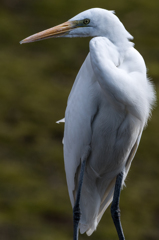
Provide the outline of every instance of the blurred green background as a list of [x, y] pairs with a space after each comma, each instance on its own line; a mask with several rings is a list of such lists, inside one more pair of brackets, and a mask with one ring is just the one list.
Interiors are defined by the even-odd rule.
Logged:
[[[20, 46], [19, 41], [32, 34], [61, 23], [67, 20], [82, 11], [94, 7], [99, 7], [114, 10], [127, 29], [134, 37], [135, 46], [143, 56], [147, 64], [148, 74], [153, 80], [157, 93], [159, 89], [159, 66], [158, 62], [159, 56], [159, 1], [153, 0], [113, 0], [109, 1], [101, 0], [96, 1], [72, 0], [33, 0], [1, 0], [0, 5], [0, 136], [0, 240], [72, 240], [72, 211], [67, 191], [63, 160], [62, 140], [63, 134], [63, 124], [57, 125], [56, 121], [64, 117], [67, 98], [77, 73], [89, 50], [88, 45], [90, 39], [51, 39], [44, 41]], [[159, 156], [159, 108], [156, 107], [148, 127], [144, 132], [139, 149], [133, 163], [126, 182], [127, 187], [122, 191], [121, 202], [122, 222], [126, 238], [130, 240], [159, 240], [159, 166], [158, 162]], [[89, 239], [100, 240], [108, 239], [113, 240], [118, 238], [108, 208], [96, 231]], [[80, 236], [80, 240], [85, 240], [89, 238], [85, 234]]]

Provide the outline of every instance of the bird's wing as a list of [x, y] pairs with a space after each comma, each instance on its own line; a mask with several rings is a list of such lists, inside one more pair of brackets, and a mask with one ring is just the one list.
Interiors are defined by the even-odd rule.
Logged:
[[[123, 127], [121, 138], [118, 142], [116, 138], [114, 149], [115, 152], [119, 142], [121, 146], [119, 154], [121, 154], [121, 160], [124, 157], [123, 165], [122, 170], [120, 165], [118, 171], [122, 171], [125, 171], [124, 178], [125, 179], [130, 167], [132, 161], [136, 152], [139, 143], [143, 128], [147, 119], [147, 115], [144, 110], [147, 101], [146, 97], [142, 95], [143, 91], [143, 88], [146, 92], [146, 76], [135, 69], [137, 71], [132, 70], [133, 76], [131, 73], [131, 69], [126, 69], [126, 66], [121, 69], [119, 67], [119, 54], [117, 50], [112, 46], [106, 38], [98, 37], [91, 40], [90, 45], [90, 50], [91, 60], [92, 66], [96, 76], [101, 88], [112, 105], [112, 109], [115, 105], [120, 111], [119, 115], [126, 110], [128, 116], [125, 127], [125, 131]], [[111, 180], [105, 189], [105, 192], [102, 197], [99, 209], [96, 220], [96, 224], [92, 224], [87, 230], [83, 227], [82, 231], [87, 231], [88, 235], [91, 235], [101, 218], [106, 209], [112, 201], [115, 183], [116, 179], [116, 175], [112, 176]], [[127, 66], [135, 63], [129, 59], [130, 60], [126, 62]], [[128, 135], [128, 139], [126, 137], [125, 133], [132, 129]], [[127, 139], [127, 143], [123, 143]], [[140, 84], [137, 83], [140, 79]], [[136, 59], [138, 61], [138, 54]], [[127, 154], [125, 156], [124, 155], [127, 151]], [[122, 136], [124, 132], [124, 138]], [[112, 163], [114, 160], [112, 157]], [[114, 134], [112, 131], [112, 135]]]
[[74, 197], [73, 195], [76, 187], [75, 184], [75, 178], [77, 178], [77, 171], [80, 164], [83, 159], [88, 153], [90, 148], [92, 133], [91, 124], [94, 117], [97, 111], [98, 107], [98, 97], [101, 95], [97, 93], [99, 89], [100, 91], [100, 87], [96, 80], [91, 64], [90, 59], [90, 55], [89, 53], [81, 68], [77, 76], [68, 99], [67, 106], [65, 114], [65, 119], [64, 142], [64, 158], [66, 175], [69, 194], [72, 205], [74, 207]]
[[135, 155], [139, 145], [143, 129], [140, 131], [140, 132], [138, 137], [130, 153], [125, 165], [125, 179], [127, 175], [131, 165], [133, 159]]
[[[105, 211], [108, 207], [112, 201], [114, 192], [114, 188], [116, 180], [116, 176], [110, 183], [106, 191], [102, 200], [101, 199], [101, 203], [98, 216], [97, 217], [97, 224], [98, 224], [102, 217]], [[125, 180], [131, 165], [133, 159], [135, 155], [138, 148], [142, 133], [142, 131], [141, 131], [134, 145], [131, 150], [125, 165], [124, 179], [122, 180]], [[87, 235], [90, 236], [93, 232], [96, 229], [92, 228], [89, 228], [91, 229], [87, 230]]]

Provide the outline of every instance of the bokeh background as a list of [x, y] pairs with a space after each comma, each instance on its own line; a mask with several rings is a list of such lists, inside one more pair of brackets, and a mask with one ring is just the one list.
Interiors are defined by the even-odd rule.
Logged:
[[[64, 117], [67, 98], [77, 73], [89, 50], [88, 45], [90, 39], [51, 39], [30, 44], [20, 45], [19, 41], [32, 34], [61, 23], [67, 20], [82, 11], [94, 7], [99, 7], [114, 10], [127, 29], [134, 37], [135, 46], [143, 56], [147, 64], [148, 74], [153, 80], [157, 93], [159, 89], [159, 1], [155, 0], [96, 0], [73, 0], [0, 0], [0, 7], [0, 240], [72, 240], [72, 211], [67, 191], [63, 160], [62, 140], [63, 134], [63, 124], [57, 125], [56, 121]], [[126, 238], [130, 240], [159, 240], [159, 108], [156, 106], [151, 120], [142, 137], [140, 146], [134, 160], [126, 182], [127, 187], [122, 191], [121, 202], [122, 222]], [[99, 225], [97, 230], [89, 239], [104, 239], [114, 240], [118, 238], [108, 209]], [[87, 235], [80, 235], [81, 240], [88, 239]]]

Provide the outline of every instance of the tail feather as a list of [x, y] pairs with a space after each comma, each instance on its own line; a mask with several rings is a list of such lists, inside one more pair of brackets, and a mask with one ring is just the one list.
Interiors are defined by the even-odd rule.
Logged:
[[101, 202], [100, 209], [99, 207], [99, 212], [95, 219], [95, 220], [92, 225], [86, 232], [89, 237], [95, 230], [96, 230], [97, 226], [103, 215], [106, 210], [110, 204], [112, 202], [114, 189], [115, 183], [116, 178], [114, 178], [109, 185], [107, 189]]

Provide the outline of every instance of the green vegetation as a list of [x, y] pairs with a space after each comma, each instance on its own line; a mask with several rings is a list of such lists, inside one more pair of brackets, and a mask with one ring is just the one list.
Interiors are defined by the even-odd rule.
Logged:
[[[82, 11], [94, 7], [100, 7], [116, 11], [116, 13], [128, 30], [134, 37], [135, 45], [145, 59], [148, 69], [148, 75], [152, 77], [158, 93], [159, 87], [158, 81], [159, 73], [158, 61], [159, 57], [159, 32], [158, 28], [159, 16], [159, 1], [153, 0], [115, 0], [111, 1], [99, 0], [86, 1], [60, 0], [56, 1], [50, 0], [19, 1], [15, 0], [1, 0], [0, 7], [0, 102], [0, 240], [72, 240], [72, 212], [67, 190], [64, 168], [62, 147], [63, 125], [56, 125], [56, 121], [64, 117], [67, 98], [76, 75], [89, 50], [88, 45], [89, 39], [51, 39], [44, 41], [20, 46], [19, 41], [28, 36], [39, 31], [63, 22]], [[159, 117], [159, 107], [153, 111], [153, 116], [148, 127], [144, 132], [139, 149], [133, 163], [126, 182], [127, 186], [122, 192], [121, 201], [122, 221], [126, 239], [133, 240], [159, 240], [159, 168], [158, 164], [159, 152], [159, 133], [158, 129]], [[110, 209], [108, 209], [99, 225], [98, 229], [89, 239], [109, 239], [114, 240], [118, 238], [110, 215]], [[88, 239], [87, 235], [81, 235], [80, 240]]]

